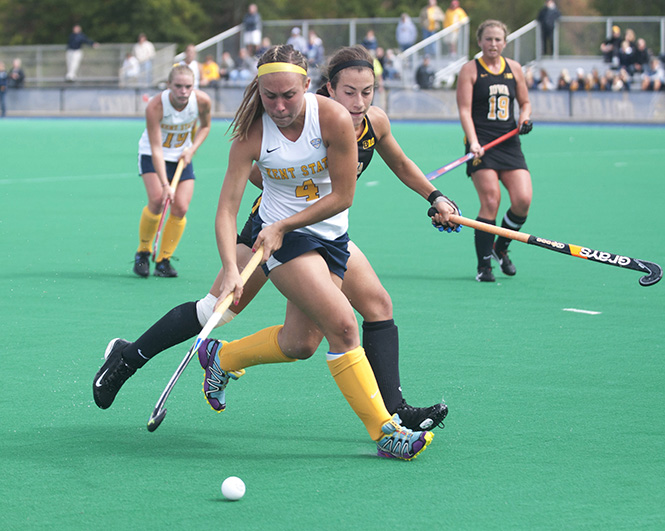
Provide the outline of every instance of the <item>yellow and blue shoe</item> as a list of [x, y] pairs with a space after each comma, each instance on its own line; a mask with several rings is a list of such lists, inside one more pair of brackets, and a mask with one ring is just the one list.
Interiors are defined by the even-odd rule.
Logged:
[[430, 443], [435, 435], [431, 432], [427, 431], [413, 431], [403, 427], [399, 415], [395, 414], [392, 419], [382, 426], [382, 430], [385, 435], [377, 441], [378, 455], [382, 457], [403, 459], [404, 460], [412, 460], [422, 452]]
[[200, 363], [205, 372], [203, 384], [203, 391], [207, 401], [213, 410], [220, 413], [226, 409], [225, 392], [226, 387], [230, 379], [236, 380], [245, 373], [244, 368], [237, 371], [225, 371], [220, 368], [217, 354], [224, 346], [227, 342], [211, 339], [207, 339], [200, 344], [197, 350]]

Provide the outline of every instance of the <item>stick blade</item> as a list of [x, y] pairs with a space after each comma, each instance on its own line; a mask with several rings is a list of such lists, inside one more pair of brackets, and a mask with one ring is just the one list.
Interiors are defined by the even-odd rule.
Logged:
[[655, 284], [660, 281], [663, 275], [663, 271], [661, 267], [657, 264], [652, 262], [641, 260], [636, 260], [636, 261], [642, 269], [649, 273], [639, 279], [640, 285], [647, 287]]
[[165, 417], [167, 410], [162, 408], [156, 415], [152, 414], [147, 424], [147, 428], [149, 432], [154, 432], [159, 426]]

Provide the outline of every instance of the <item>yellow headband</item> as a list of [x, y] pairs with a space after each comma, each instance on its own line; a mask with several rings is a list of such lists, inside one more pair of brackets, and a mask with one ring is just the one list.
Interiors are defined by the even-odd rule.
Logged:
[[271, 63], [265, 63], [258, 67], [258, 77], [259, 77], [265, 74], [280, 72], [291, 72], [296, 73], [307, 76], [307, 73], [305, 69], [297, 65], [291, 63], [279, 62], [273, 62]]

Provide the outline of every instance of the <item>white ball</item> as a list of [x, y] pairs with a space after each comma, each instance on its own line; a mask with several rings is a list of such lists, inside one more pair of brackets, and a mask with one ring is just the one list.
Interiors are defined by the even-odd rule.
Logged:
[[236, 501], [240, 499], [244, 496], [246, 489], [244, 482], [239, 478], [234, 476], [230, 476], [224, 480], [221, 486], [221, 491], [224, 497], [232, 501]]

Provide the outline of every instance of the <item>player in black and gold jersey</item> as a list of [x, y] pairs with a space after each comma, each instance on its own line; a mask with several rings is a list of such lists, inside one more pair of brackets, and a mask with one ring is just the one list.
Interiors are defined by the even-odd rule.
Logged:
[[[477, 39], [483, 56], [465, 64], [459, 74], [457, 88], [457, 100], [461, 123], [465, 133], [466, 152], [474, 153], [475, 157], [467, 163], [467, 173], [472, 179], [480, 200], [480, 209], [477, 220], [495, 225], [501, 199], [500, 182], [504, 185], [510, 196], [510, 207], [503, 217], [502, 226], [518, 231], [526, 221], [532, 197], [531, 179], [518, 136], [513, 136], [484, 153], [482, 146], [517, 127], [520, 134], [527, 134], [533, 126], [530, 120], [531, 108], [527, 88], [521, 66], [515, 61], [501, 56], [506, 44], [507, 28], [501, 21], [487, 20], [480, 25], [477, 31]], [[494, 243], [494, 235], [475, 230], [475, 244], [478, 261], [477, 280], [483, 282], [494, 282], [495, 278], [492, 272], [491, 259], [496, 259], [505, 275], [515, 275], [516, 270], [508, 256], [507, 251], [510, 240], [500, 236]], [[517, 121], [514, 114], [514, 101], [519, 104], [519, 116]]]
[[[398, 178], [437, 209], [434, 219], [440, 227], [449, 231], [458, 231], [459, 227], [448, 223], [448, 214], [460, 214], [456, 205], [433, 186], [414, 162], [406, 156], [391, 132], [390, 121], [384, 111], [371, 105], [376, 84], [372, 57], [363, 46], [354, 46], [341, 49], [332, 56], [325, 72], [328, 83], [318, 91], [340, 103], [351, 113], [356, 133], [358, 148], [357, 178], [364, 172], [376, 151]], [[402, 396], [399, 372], [399, 354], [398, 331], [393, 319], [392, 301], [366, 257], [353, 242], [348, 242], [349, 257], [342, 287], [343, 292], [363, 318], [363, 346], [377, 381], [388, 412], [399, 415], [403, 426], [416, 431], [429, 430], [442, 424], [448, 410], [446, 404], [439, 403], [423, 408], [411, 407]], [[122, 348], [122, 360], [134, 370], [163, 350], [197, 335], [213, 312], [220, 292], [223, 275], [221, 270], [208, 295], [199, 301], [186, 303], [174, 308], [133, 343], [116, 340], [117, 348]], [[223, 314], [221, 324], [227, 323], [248, 305], [267, 280], [264, 273], [258, 269], [245, 284], [240, 302]], [[260, 196], [253, 206], [250, 218], [238, 238], [237, 250], [239, 266], [246, 264], [252, 255], [251, 219], [258, 208]], [[302, 345], [313, 354], [324, 336], [317, 330], [303, 330]], [[104, 399], [96, 402], [103, 409], [110, 405], [129, 374], [109, 392], [103, 392]], [[260, 188], [262, 177], [255, 166], [249, 179]]]

